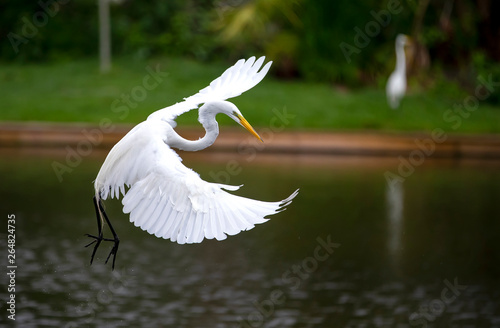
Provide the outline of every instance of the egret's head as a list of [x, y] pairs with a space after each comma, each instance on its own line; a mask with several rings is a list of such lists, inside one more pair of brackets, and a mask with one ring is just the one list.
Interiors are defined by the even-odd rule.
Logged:
[[410, 44], [411, 42], [411, 38], [406, 35], [402, 34], [398, 34], [396, 38], [396, 44], [403, 46], [406, 46]]
[[263, 141], [258, 134], [243, 116], [239, 109], [232, 103], [227, 101], [215, 101], [210, 103], [211, 108], [216, 109], [214, 114], [221, 113], [225, 114], [249, 131], [251, 134], [261, 141]]
[[239, 110], [234, 104], [230, 103], [228, 103], [232, 105], [232, 111], [228, 114], [227, 115], [250, 132], [253, 135], [262, 142], [263, 142], [261, 138], [258, 134], [245, 118], [243, 116]]

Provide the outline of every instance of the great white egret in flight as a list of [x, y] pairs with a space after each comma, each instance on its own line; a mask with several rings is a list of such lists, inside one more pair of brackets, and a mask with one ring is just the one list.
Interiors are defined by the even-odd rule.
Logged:
[[[297, 194], [297, 190], [284, 200], [276, 202], [265, 202], [234, 195], [223, 190], [236, 191], [239, 187], [203, 181], [198, 174], [181, 163], [182, 160], [172, 148], [188, 151], [199, 151], [213, 144], [219, 133], [218, 124], [214, 116], [219, 113], [225, 114], [241, 125], [262, 142], [260, 137], [243, 116], [238, 108], [225, 99], [235, 97], [257, 85], [266, 75], [272, 62], [269, 62], [260, 70], [265, 58], [252, 57], [247, 60], [240, 60], [198, 93], [180, 102], [152, 113], [147, 119], [133, 128], [113, 147], [107, 156], [94, 182], [95, 194], [93, 199], [97, 218], [98, 235], [86, 235], [94, 240], [85, 247], [95, 244], [91, 257], [91, 265], [96, 252], [102, 241], [112, 241], [114, 244], [107, 258], [106, 264], [112, 254], [114, 267], [119, 244], [119, 239], [109, 220], [101, 201], [109, 197], [118, 199], [122, 195], [123, 213], [130, 213], [130, 221], [150, 234], [182, 244], [187, 243], [199, 243], [205, 238], [223, 240], [229, 235], [234, 235], [244, 230], [252, 229], [255, 224], [266, 222], [266, 217], [279, 212], [285, 208]], [[176, 125], [175, 119], [180, 115], [201, 105], [198, 120], [206, 131], [205, 136], [196, 141], [183, 139], [174, 129]], [[114, 238], [104, 238], [102, 226], [105, 219]]]
[[387, 100], [391, 108], [397, 109], [401, 100], [405, 94], [407, 85], [406, 74], [406, 67], [405, 46], [409, 44], [409, 39], [406, 35], [398, 34], [396, 38], [395, 44], [396, 60], [396, 65], [395, 69], [389, 78], [386, 86], [386, 90]]

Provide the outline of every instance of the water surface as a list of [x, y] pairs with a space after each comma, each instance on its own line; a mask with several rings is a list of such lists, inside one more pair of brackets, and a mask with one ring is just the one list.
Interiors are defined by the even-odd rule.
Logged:
[[[266, 223], [221, 242], [210, 240], [194, 245], [179, 245], [151, 236], [130, 224], [118, 201], [105, 201], [108, 213], [121, 240], [115, 272], [104, 262], [111, 245], [102, 246], [93, 265], [89, 265], [91, 249], [82, 247], [90, 241], [83, 234], [97, 232], [92, 201], [92, 184], [103, 158], [100, 154], [85, 158], [59, 181], [51, 168], [54, 160], [64, 163], [64, 154], [37, 156], [15, 152], [4, 152], [0, 161], [2, 181], [0, 191], [2, 214], [6, 223], [8, 213], [16, 215], [16, 322], [8, 320], [4, 301], [0, 322], [19, 327], [353, 327], [500, 327], [500, 248], [497, 235], [500, 230], [500, 165], [493, 162], [427, 161], [402, 183], [389, 188], [384, 177], [386, 170], [397, 170], [398, 161], [348, 157], [337, 158], [298, 156], [273, 158], [261, 155], [254, 159], [212, 153], [186, 158], [185, 162], [207, 179], [217, 178], [231, 184], [246, 184], [237, 194], [264, 200], [281, 200], [298, 187], [301, 193], [288, 209]], [[2, 287], [2, 299], [7, 299], [6, 287]], [[2, 250], [8, 237], [2, 235]]]

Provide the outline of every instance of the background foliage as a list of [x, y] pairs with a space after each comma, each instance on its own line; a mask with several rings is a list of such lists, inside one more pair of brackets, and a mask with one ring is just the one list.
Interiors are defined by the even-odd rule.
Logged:
[[[367, 0], [190, 0], [149, 1], [117, 0], [111, 2], [113, 54], [131, 56], [137, 59], [168, 55], [188, 56], [202, 62], [224, 57], [229, 62], [239, 57], [262, 53], [275, 61], [275, 73], [285, 78], [298, 78], [350, 86], [381, 85], [394, 66], [393, 41], [398, 32], [409, 34], [417, 41], [410, 67], [413, 75], [422, 86], [439, 86], [440, 79], [457, 80], [462, 87], [474, 88], [478, 74], [500, 76], [500, 2], [487, 0], [387, 0], [383, 1]], [[23, 0], [9, 1], [1, 0], [0, 59], [5, 62], [57, 61], [98, 55], [97, 0], [64, 1], [46, 0], [39, 1]], [[358, 30], [365, 32], [369, 22], [376, 22], [374, 14], [388, 9], [392, 4], [402, 8], [399, 13], [391, 15], [389, 24], [380, 27], [380, 31], [370, 38], [368, 43], [347, 59], [340, 47], [341, 42], [354, 46]], [[55, 13], [27, 39], [27, 43], [19, 43], [17, 53], [12, 44], [12, 35], [23, 36], [29, 23], [33, 24], [36, 15], [45, 12], [42, 3]], [[498, 96], [488, 98], [490, 102], [499, 102]]]

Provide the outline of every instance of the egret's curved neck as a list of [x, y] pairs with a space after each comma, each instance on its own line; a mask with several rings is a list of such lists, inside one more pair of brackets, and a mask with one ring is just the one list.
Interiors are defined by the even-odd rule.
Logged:
[[404, 44], [400, 43], [397, 43], [396, 46], [396, 71], [398, 71], [404, 73], [405, 73], [406, 69], [406, 61], [404, 49]]
[[200, 107], [199, 114], [199, 120], [206, 132], [204, 137], [203, 137], [198, 140], [188, 140], [182, 137], [178, 134], [172, 129], [169, 134], [167, 138], [167, 144], [172, 147], [182, 150], [189, 151], [198, 151], [206, 148], [212, 145], [215, 141], [218, 136], [219, 132], [218, 124], [214, 116], [218, 113], [204, 106]]

